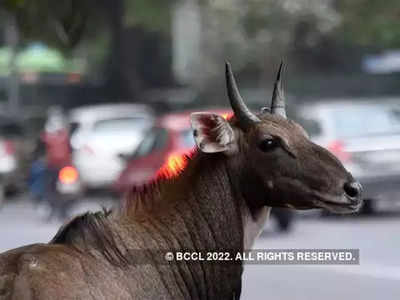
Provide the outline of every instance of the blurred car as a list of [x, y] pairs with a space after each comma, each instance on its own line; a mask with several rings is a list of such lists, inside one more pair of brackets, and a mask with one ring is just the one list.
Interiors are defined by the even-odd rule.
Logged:
[[145, 105], [135, 104], [101, 104], [103, 105], [87, 106], [78, 108], [71, 110], [69, 115], [70, 123], [71, 145], [73, 153], [73, 164], [78, 169], [80, 178], [82, 185], [88, 188], [107, 188], [113, 183], [125, 166], [125, 161], [119, 157], [121, 154], [130, 153], [135, 150], [143, 138], [146, 130], [152, 126], [154, 120], [152, 110]]
[[363, 186], [363, 194], [365, 199], [364, 212], [369, 213], [373, 212], [376, 205], [375, 201], [383, 194], [391, 190], [396, 190], [400, 183], [400, 101], [395, 99], [380, 99], [368, 100], [344, 99], [342, 100], [303, 104], [298, 112], [299, 121], [304, 127], [314, 142], [328, 149], [340, 159], [346, 167]]
[[18, 160], [16, 150], [16, 145], [23, 136], [23, 130], [21, 126], [17, 122], [7, 119], [1, 119], [0, 124], [0, 174], [9, 174], [16, 171], [18, 164]]
[[0, 139], [0, 206], [4, 203], [5, 197], [9, 190], [15, 189], [16, 182], [14, 181], [15, 175], [17, 168], [17, 159], [14, 146], [11, 140], [4, 139]]
[[14, 118], [8, 114], [6, 108], [2, 107], [3, 109], [0, 115], [0, 197], [4, 200], [5, 196], [11, 196], [17, 193], [22, 192], [26, 189], [31, 165], [39, 136], [45, 120], [45, 116], [43, 113], [43, 109], [39, 110], [32, 107], [24, 109], [24, 113]]
[[25, 181], [24, 162], [27, 159], [26, 154], [26, 148], [27, 140], [24, 129], [21, 123], [8, 117], [2, 116], [0, 118], [0, 191], [2, 200], [4, 200], [5, 196], [11, 195], [23, 189]]

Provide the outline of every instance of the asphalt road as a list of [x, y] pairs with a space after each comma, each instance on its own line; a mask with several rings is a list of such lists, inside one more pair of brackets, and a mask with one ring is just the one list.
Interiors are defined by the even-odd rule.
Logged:
[[[278, 234], [268, 227], [264, 234], [257, 240], [254, 248], [260, 249], [281, 248], [360, 248], [360, 265], [354, 266], [338, 266], [326, 265], [322, 266], [246, 265], [243, 281], [243, 290], [242, 299], [307, 300], [336, 299], [361, 299], [366, 300], [373, 299], [400, 300], [400, 215], [387, 215], [366, 218], [354, 217], [317, 219], [313, 218], [299, 219], [290, 234]], [[46, 242], [54, 235], [60, 225], [58, 222], [45, 223], [42, 216], [31, 205], [20, 202], [4, 207], [0, 212], [0, 252], [15, 247], [35, 242]], [[78, 211], [89, 209], [96, 209], [96, 205], [88, 203], [81, 206]]]
[[265, 234], [258, 239], [254, 247], [259, 249], [278, 248], [355, 248], [360, 249], [360, 265], [350, 266], [335, 266], [329, 265], [319, 266], [249, 265], [245, 265], [243, 299], [261, 299], [301, 300], [340, 299], [361, 299], [365, 300], [374, 299], [400, 299], [400, 215], [387, 216], [364, 218], [359, 217], [349, 218], [331, 218], [308, 220], [299, 220], [293, 232], [287, 235]]

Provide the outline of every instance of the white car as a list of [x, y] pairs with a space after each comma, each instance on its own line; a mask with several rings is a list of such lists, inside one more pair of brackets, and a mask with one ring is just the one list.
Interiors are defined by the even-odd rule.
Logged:
[[125, 161], [121, 158], [121, 154], [128, 154], [133, 152], [142, 140], [146, 130], [152, 126], [154, 120], [152, 110], [145, 105], [133, 104], [103, 104], [99, 105], [87, 106], [71, 110], [69, 115], [71, 135], [71, 144], [73, 151], [73, 163], [78, 170], [82, 184], [88, 188], [107, 188], [113, 183], [125, 166]]

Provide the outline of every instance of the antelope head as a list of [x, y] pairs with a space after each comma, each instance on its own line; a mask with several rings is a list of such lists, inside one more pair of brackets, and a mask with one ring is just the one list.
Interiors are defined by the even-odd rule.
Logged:
[[212, 155], [223, 154], [231, 177], [237, 190], [251, 207], [287, 207], [299, 209], [322, 208], [332, 212], [341, 213], [348, 213], [357, 211], [361, 205], [361, 186], [344, 167], [338, 159], [328, 151], [312, 142], [303, 128], [293, 121], [287, 119], [285, 109], [285, 99], [281, 82], [282, 64], [280, 65], [273, 92], [270, 108], [264, 108], [257, 114], [252, 113], [245, 104], [240, 94], [229, 63], [226, 63], [226, 73], [227, 93], [235, 116], [227, 120], [217, 114], [200, 112], [191, 114], [191, 121], [194, 132], [195, 141], [200, 151]]

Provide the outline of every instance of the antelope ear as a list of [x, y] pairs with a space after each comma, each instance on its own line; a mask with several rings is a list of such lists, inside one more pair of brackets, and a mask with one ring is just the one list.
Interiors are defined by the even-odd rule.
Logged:
[[194, 138], [198, 148], [203, 152], [208, 153], [224, 152], [232, 149], [234, 144], [234, 132], [232, 128], [226, 120], [221, 116], [217, 114], [204, 112], [191, 113], [191, 126], [192, 124]]

